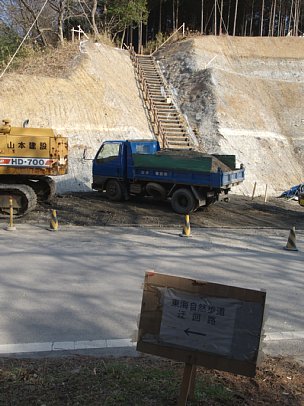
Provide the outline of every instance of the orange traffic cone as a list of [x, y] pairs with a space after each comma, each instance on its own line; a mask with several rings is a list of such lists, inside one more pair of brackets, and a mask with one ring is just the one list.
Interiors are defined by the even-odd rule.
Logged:
[[292, 229], [290, 231], [287, 243], [284, 249], [292, 251], [298, 251], [297, 247], [296, 246], [296, 240], [295, 227], [292, 227]]

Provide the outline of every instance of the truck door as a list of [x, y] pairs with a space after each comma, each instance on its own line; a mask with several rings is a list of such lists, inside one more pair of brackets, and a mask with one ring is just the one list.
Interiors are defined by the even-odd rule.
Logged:
[[110, 178], [123, 178], [125, 174], [123, 160], [123, 143], [118, 141], [119, 142], [114, 142], [105, 142], [101, 147], [97, 153], [95, 158], [93, 162], [93, 183], [97, 185], [101, 185], [105, 179]]

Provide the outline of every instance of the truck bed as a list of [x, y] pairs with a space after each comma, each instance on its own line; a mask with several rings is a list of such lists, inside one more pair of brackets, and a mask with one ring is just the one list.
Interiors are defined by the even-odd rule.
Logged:
[[179, 183], [216, 188], [224, 188], [230, 185], [238, 183], [244, 180], [244, 169], [231, 170], [227, 165], [212, 156], [198, 156], [191, 159], [185, 157], [163, 154], [148, 155], [140, 154], [133, 154], [133, 180], [159, 181], [169, 183]]

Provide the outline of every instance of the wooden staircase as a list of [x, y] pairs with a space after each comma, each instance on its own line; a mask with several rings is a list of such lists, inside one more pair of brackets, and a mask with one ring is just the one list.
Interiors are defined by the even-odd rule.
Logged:
[[179, 149], [184, 149], [188, 150], [193, 148], [193, 144], [190, 133], [190, 129], [185, 119], [176, 106], [173, 100], [173, 96], [153, 56], [139, 55], [135, 54], [134, 50], [130, 48], [130, 53], [136, 74], [137, 81], [150, 118], [152, 129], [162, 148]]

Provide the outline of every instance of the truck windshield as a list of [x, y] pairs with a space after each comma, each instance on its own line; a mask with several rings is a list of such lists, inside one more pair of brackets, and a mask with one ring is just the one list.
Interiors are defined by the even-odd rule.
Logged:
[[104, 159], [110, 160], [115, 158], [119, 156], [120, 148], [121, 143], [107, 143], [109, 144], [104, 144], [100, 151], [99, 152], [96, 158], [98, 160], [106, 160]]

